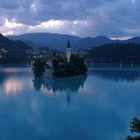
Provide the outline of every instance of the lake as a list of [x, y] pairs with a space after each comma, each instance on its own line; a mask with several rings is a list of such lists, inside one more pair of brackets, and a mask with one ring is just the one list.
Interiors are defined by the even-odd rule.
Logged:
[[129, 132], [129, 124], [131, 119], [135, 116], [140, 117], [140, 70], [136, 69], [98, 69], [90, 70], [87, 76], [83, 76], [74, 78], [50, 78], [43, 80], [34, 79], [31, 68], [8, 68], [0, 68], [0, 140], [70, 140], [125, 140]]

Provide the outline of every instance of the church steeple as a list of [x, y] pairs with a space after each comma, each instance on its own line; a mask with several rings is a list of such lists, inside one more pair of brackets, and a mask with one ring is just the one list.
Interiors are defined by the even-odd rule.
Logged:
[[71, 54], [71, 47], [69, 39], [67, 43], [66, 53], [66, 57], [68, 62], [70, 62]]
[[67, 48], [71, 48], [70, 45], [70, 41], [68, 39]]

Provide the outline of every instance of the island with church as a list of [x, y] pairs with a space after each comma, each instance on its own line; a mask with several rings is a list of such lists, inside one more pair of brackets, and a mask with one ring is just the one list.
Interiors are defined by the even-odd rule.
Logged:
[[67, 45], [65, 55], [62, 56], [60, 55], [55, 56], [55, 54], [51, 60], [45, 60], [37, 59], [34, 61], [33, 68], [33, 72], [35, 76], [36, 77], [40, 77], [38, 78], [45, 77], [47, 75], [54, 77], [68, 77], [84, 75], [87, 73], [87, 68], [84, 62], [84, 59], [77, 54], [74, 54], [73, 55], [71, 45], [69, 40], [67, 43]]

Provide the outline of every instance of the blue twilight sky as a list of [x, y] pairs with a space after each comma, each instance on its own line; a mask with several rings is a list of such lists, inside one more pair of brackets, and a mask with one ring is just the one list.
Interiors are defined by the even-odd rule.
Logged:
[[33, 32], [47, 32], [67, 34], [82, 36], [82, 37], [89, 36], [93, 37], [99, 35], [105, 35], [109, 37], [116, 38], [120, 37], [125, 39], [125, 38], [133, 36], [140, 36], [140, 0], [0, 0], [0, 32], [6, 35], [15, 34], [19, 34]]

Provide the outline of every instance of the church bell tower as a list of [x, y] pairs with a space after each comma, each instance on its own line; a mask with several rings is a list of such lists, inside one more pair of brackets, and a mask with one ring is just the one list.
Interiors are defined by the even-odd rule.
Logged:
[[68, 41], [66, 51], [66, 56], [67, 62], [70, 62], [71, 54], [71, 50], [70, 41]]

